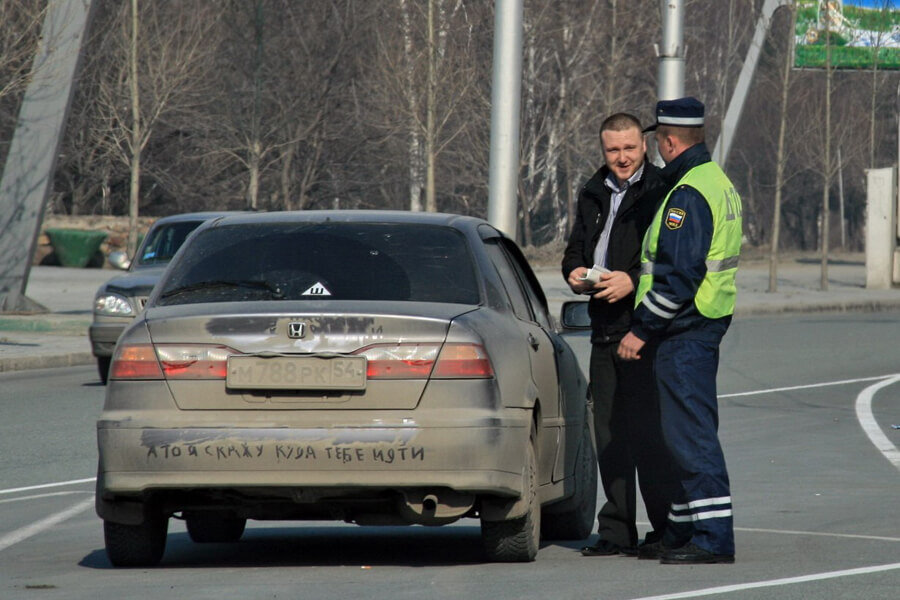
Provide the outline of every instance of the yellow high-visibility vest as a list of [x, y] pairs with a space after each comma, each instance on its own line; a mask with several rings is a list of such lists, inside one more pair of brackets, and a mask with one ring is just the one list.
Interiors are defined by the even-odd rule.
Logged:
[[715, 162], [707, 162], [692, 169], [673, 187], [662, 204], [644, 237], [641, 260], [641, 272], [636, 297], [635, 306], [639, 305], [652, 286], [654, 261], [656, 257], [660, 228], [664, 226], [675, 229], [681, 226], [681, 220], [691, 217], [678, 209], [668, 209], [669, 196], [678, 188], [686, 185], [695, 189], [703, 196], [710, 208], [713, 218], [713, 236], [706, 260], [707, 272], [693, 300], [700, 314], [710, 319], [720, 318], [734, 313], [736, 293], [735, 275], [737, 270], [742, 239], [742, 207], [740, 198], [732, 183]]

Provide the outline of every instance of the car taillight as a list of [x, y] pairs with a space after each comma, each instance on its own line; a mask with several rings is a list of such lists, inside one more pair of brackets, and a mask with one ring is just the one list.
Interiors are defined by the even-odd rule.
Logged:
[[379, 344], [362, 348], [353, 354], [367, 356], [367, 379], [422, 379], [427, 378], [431, 372], [441, 344], [431, 343], [422, 344], [410, 343], [399, 344]]
[[227, 357], [237, 352], [225, 346], [197, 345], [160, 344], [155, 346], [157, 355], [166, 379], [225, 379], [227, 372]]
[[367, 356], [367, 379], [424, 379], [429, 377], [446, 379], [451, 378], [491, 378], [494, 374], [490, 361], [484, 348], [480, 345], [464, 343], [449, 343], [442, 345], [433, 343], [411, 344], [382, 344], [365, 347], [354, 354]]
[[483, 346], [475, 344], [461, 343], [448, 343], [443, 346], [431, 378], [492, 378], [494, 374], [490, 360]]
[[156, 345], [142, 344], [121, 346], [117, 351], [111, 367], [110, 379], [224, 379], [227, 371], [227, 357], [237, 352], [225, 346], [204, 345], [164, 344]]
[[110, 379], [163, 379], [163, 374], [157, 359], [153, 346], [149, 344], [137, 344], [117, 347], [109, 374]]

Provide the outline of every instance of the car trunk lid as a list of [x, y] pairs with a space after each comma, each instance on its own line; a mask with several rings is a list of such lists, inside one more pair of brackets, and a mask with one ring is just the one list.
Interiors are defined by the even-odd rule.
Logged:
[[[370, 310], [347, 312], [304, 310], [287, 310], [242, 314], [239, 306], [217, 305], [217, 315], [209, 315], [191, 306], [180, 309], [154, 308], [147, 316], [148, 329], [158, 354], [167, 349], [176, 350], [202, 342], [204, 346], [230, 348], [226, 378], [166, 378], [179, 409], [191, 410], [375, 409], [409, 409], [417, 406], [428, 380], [428, 369], [410, 372], [399, 378], [372, 378], [372, 369], [387, 357], [395, 358], [404, 364], [424, 364], [421, 357], [431, 349], [438, 350], [445, 340], [451, 319], [473, 307], [446, 305], [417, 307], [417, 316], [402, 315], [394, 307], [372, 306]], [[357, 371], [368, 367], [369, 378]]]

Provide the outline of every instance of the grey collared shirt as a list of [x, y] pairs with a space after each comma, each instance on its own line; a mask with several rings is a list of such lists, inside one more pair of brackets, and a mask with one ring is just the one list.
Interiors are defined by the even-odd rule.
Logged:
[[610, 213], [607, 218], [602, 232], [594, 251], [594, 264], [608, 268], [607, 261], [607, 254], [610, 235], [613, 224], [615, 220], [623, 198], [631, 185], [640, 180], [644, 169], [643, 163], [634, 174], [620, 187], [617, 179], [614, 173], [610, 172], [604, 182], [607, 187], [611, 190], [610, 205]]

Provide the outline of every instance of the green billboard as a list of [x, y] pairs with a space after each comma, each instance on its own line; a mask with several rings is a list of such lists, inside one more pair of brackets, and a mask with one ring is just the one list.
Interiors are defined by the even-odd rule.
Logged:
[[900, 11], [893, 0], [796, 0], [797, 10], [795, 28], [795, 66], [799, 68], [824, 68], [826, 64], [826, 40], [830, 38], [831, 64], [833, 68], [854, 69], [900, 69]]

